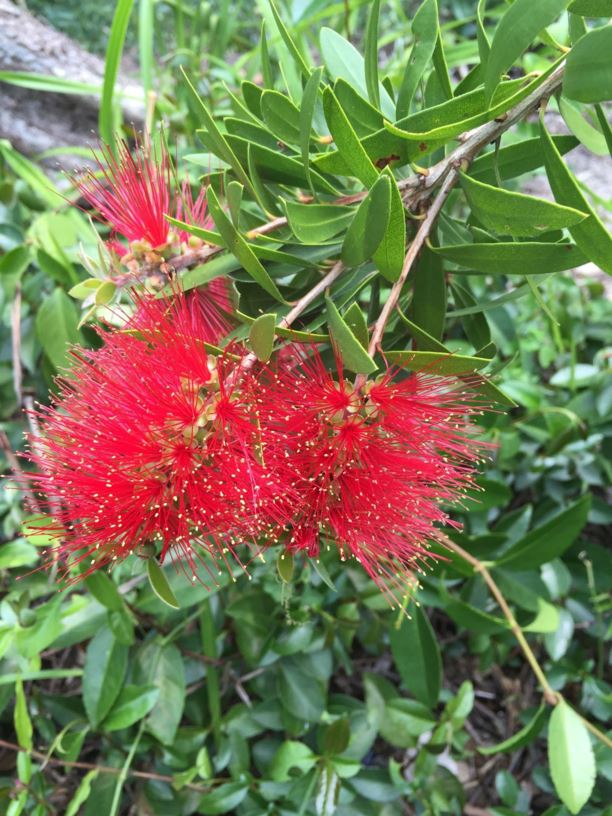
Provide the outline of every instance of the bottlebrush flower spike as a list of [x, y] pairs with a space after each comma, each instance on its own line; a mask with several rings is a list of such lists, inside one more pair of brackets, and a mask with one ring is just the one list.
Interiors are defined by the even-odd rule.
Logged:
[[291, 551], [303, 550], [310, 556], [317, 556], [322, 546], [334, 544], [343, 560], [353, 556], [396, 604], [415, 581], [413, 575], [429, 557], [428, 541], [440, 540], [440, 525], [452, 523], [440, 504], [459, 500], [471, 481], [480, 454], [467, 419], [474, 409], [460, 380], [423, 372], [408, 376], [402, 371], [388, 372], [359, 391], [345, 378], [340, 362], [336, 379], [325, 367], [318, 352], [314, 349], [308, 358], [298, 352], [292, 364], [279, 364], [275, 369], [263, 371], [259, 388], [260, 414], [265, 463], [285, 486], [288, 500], [274, 502], [268, 509], [270, 539], [277, 538]]
[[153, 248], [164, 246], [168, 241], [171, 227], [165, 217], [173, 208], [171, 185], [171, 162], [164, 146], [154, 152], [149, 145], [139, 145], [133, 155], [126, 142], [118, 140], [116, 144], [117, 155], [107, 146], [102, 146], [99, 154], [95, 156], [101, 177], [89, 171], [74, 181], [84, 199], [98, 211], [116, 233], [129, 241], [145, 241]]
[[[44, 435], [31, 443], [30, 459], [40, 468], [33, 484], [52, 522], [40, 522], [40, 529], [58, 540], [58, 551], [69, 567], [84, 561], [84, 574], [154, 546], [165, 555], [180, 556], [181, 567], [196, 577], [198, 557], [206, 551], [217, 564], [228, 564], [238, 544], [249, 543], [258, 532], [257, 512], [261, 500], [268, 501], [268, 478], [259, 461], [258, 424], [247, 374], [236, 376], [242, 352], [238, 346], [219, 357], [209, 357], [205, 345], [209, 328], [188, 299], [180, 295], [171, 300], [142, 301], [140, 314], [147, 316], [125, 331], [100, 332], [105, 343], [99, 350], [75, 350], [76, 363], [60, 383], [60, 394], [54, 405], [37, 411]], [[215, 583], [217, 569], [210, 569], [210, 559], [202, 559]]]

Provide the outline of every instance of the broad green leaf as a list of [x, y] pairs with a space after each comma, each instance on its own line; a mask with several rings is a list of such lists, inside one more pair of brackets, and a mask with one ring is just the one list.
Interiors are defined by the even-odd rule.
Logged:
[[572, 814], [577, 814], [590, 798], [595, 782], [596, 768], [594, 755], [589, 734], [582, 720], [565, 701], [561, 699], [555, 707], [550, 719], [548, 738], [548, 754], [550, 770], [555, 788], [560, 798]]
[[374, 361], [362, 346], [340, 314], [332, 300], [326, 296], [327, 315], [331, 338], [341, 355], [344, 366], [352, 372], [367, 374], [375, 371], [377, 367]]
[[324, 752], [328, 755], [335, 755], [343, 753], [348, 747], [350, 740], [350, 721], [348, 717], [342, 716], [330, 725], [326, 730], [323, 743], [324, 747]]
[[22, 679], [18, 679], [15, 684], [15, 705], [13, 721], [18, 743], [20, 747], [26, 751], [31, 751], [33, 746], [32, 741], [33, 729], [27, 706], [27, 702], [23, 687]]
[[266, 313], [257, 317], [250, 327], [249, 332], [249, 338], [250, 344], [258, 360], [263, 361], [267, 361], [270, 357], [272, 353], [274, 342], [276, 322], [276, 314], [270, 313]]
[[[320, 49], [324, 64], [332, 80], [342, 78], [355, 87], [364, 97], [368, 97], [364, 59], [354, 46], [338, 33], [330, 28], [322, 27], [320, 35]], [[379, 83], [380, 106], [383, 114], [390, 119], [394, 118], [395, 106], [390, 96], [384, 87]]]
[[269, 774], [271, 779], [277, 782], [289, 781], [292, 777], [290, 771], [296, 768], [304, 774], [313, 767], [317, 761], [317, 756], [308, 746], [301, 742], [293, 740], [287, 740], [280, 745], [273, 758], [270, 767]]
[[138, 657], [139, 672], [135, 682], [141, 685], [154, 686], [159, 689], [159, 699], [147, 716], [147, 728], [163, 745], [172, 745], [183, 713], [186, 690], [183, 656], [174, 644], [163, 644], [158, 641], [149, 641], [144, 646]]
[[347, 325], [364, 348], [367, 349], [369, 342], [369, 334], [367, 322], [364, 314], [358, 303], [354, 302], [346, 311], [344, 315], [344, 319]]
[[485, 228], [499, 234], [526, 237], [537, 236], [545, 232], [572, 226], [582, 221], [587, 217], [587, 213], [568, 207], [550, 202], [540, 198], [516, 192], [509, 191], [477, 181], [462, 172], [461, 183], [469, 204], [473, 212]]
[[462, 355], [432, 351], [393, 350], [385, 353], [389, 361], [409, 370], [429, 372], [436, 374], [464, 374], [486, 367], [491, 361], [487, 358], [471, 357]]
[[352, 174], [356, 176], [366, 188], [372, 187], [380, 175], [367, 154], [344, 112], [340, 106], [331, 88], [327, 87], [323, 93], [323, 103], [326, 120], [339, 153]]
[[175, 596], [171, 588], [164, 571], [154, 556], [147, 559], [147, 574], [151, 588], [155, 594], [163, 603], [172, 608], [176, 609], [180, 608]]
[[90, 642], [87, 649], [82, 686], [83, 703], [89, 720], [93, 727], [97, 727], [111, 709], [121, 690], [127, 667], [128, 650], [126, 646], [118, 642], [109, 628], [105, 627], [100, 630]]
[[506, 566], [513, 565], [521, 569], [533, 569], [561, 555], [574, 541], [586, 523], [591, 503], [591, 497], [587, 494], [570, 506], [556, 515], [547, 522], [531, 531], [519, 541], [495, 563]]
[[115, 117], [114, 102], [116, 83], [119, 67], [123, 51], [126, 34], [134, 0], [119, 0], [116, 4], [106, 50], [102, 95], [100, 103], [99, 120], [100, 138], [109, 145], [113, 145], [115, 140]]
[[392, 625], [389, 632], [392, 655], [403, 682], [419, 701], [428, 706], [433, 706], [437, 703], [441, 687], [442, 673], [442, 665], [439, 646], [428, 617], [420, 605], [412, 604], [409, 609], [410, 619], [402, 618], [400, 627]]
[[612, 15], [612, 0], [572, 0], [568, 9], [571, 13], [589, 17], [606, 17]]
[[286, 95], [274, 90], [267, 90], [262, 94], [261, 103], [263, 119], [272, 132], [278, 139], [287, 144], [294, 145], [300, 144], [300, 111]]
[[267, 292], [279, 301], [285, 302], [276, 285], [243, 237], [236, 229], [223, 210], [212, 186], [208, 186], [207, 197], [210, 214], [224, 242], [228, 249], [257, 283]]
[[313, 722], [318, 722], [325, 708], [326, 696], [324, 685], [318, 678], [304, 670], [294, 662], [296, 658], [285, 658], [280, 662], [278, 677], [278, 692], [282, 703], [287, 712], [297, 715], [302, 721]]
[[36, 316], [36, 334], [46, 354], [57, 370], [65, 367], [69, 359], [69, 347], [80, 343], [82, 338], [77, 326], [79, 317], [75, 305], [68, 295], [60, 288], [56, 288], [51, 295], [45, 298]]
[[575, 628], [572, 614], [564, 608], [559, 610], [559, 623], [555, 630], [546, 634], [544, 638], [544, 644], [549, 655], [553, 661], [559, 661], [566, 653], [571, 643]]
[[435, 724], [435, 719], [428, 707], [417, 701], [401, 698], [389, 700], [385, 705], [380, 728], [380, 735], [397, 748], [408, 748], [414, 746], [418, 737], [433, 728]]
[[612, 24], [590, 31], [576, 43], [568, 54], [563, 82], [563, 94], [571, 99], [586, 103], [596, 103], [612, 100], [612, 60], [610, 56], [612, 52]]
[[160, 689], [155, 686], [146, 686], [126, 685], [121, 691], [112, 708], [102, 724], [102, 729], [107, 732], [123, 729], [139, 721], [149, 713], [158, 700]]
[[294, 234], [300, 242], [311, 245], [316, 245], [324, 243], [344, 230], [354, 217], [354, 208], [342, 205], [322, 204], [313, 204], [307, 205], [299, 204], [286, 200], [285, 207], [289, 223]]
[[571, 235], [587, 258], [595, 263], [608, 273], [612, 275], [612, 237], [586, 199], [543, 124], [540, 122], [540, 132], [547, 176], [556, 201], [589, 214], [588, 218], [570, 228]]
[[433, 253], [426, 246], [419, 255], [418, 261], [414, 269], [414, 282], [413, 297], [410, 308], [410, 313], [415, 323], [429, 335], [437, 340], [441, 339], [445, 322], [446, 304], [446, 280], [441, 257]]
[[484, 85], [487, 104], [489, 104], [504, 72], [511, 67], [520, 56], [533, 42], [541, 31], [555, 21], [568, 4], [569, 0], [538, 0], [537, 4], [531, 0], [517, 0], [506, 10], [495, 31], [485, 72]]
[[347, 230], [342, 247], [341, 254], [343, 263], [348, 267], [355, 267], [372, 257], [382, 240], [389, 222], [391, 183], [389, 177], [385, 174], [379, 177], [358, 207], [354, 217]]
[[547, 714], [546, 706], [542, 705], [536, 712], [532, 719], [521, 729], [506, 740], [493, 746], [477, 747], [478, 752], [486, 756], [517, 750], [531, 743], [539, 734], [545, 722]]
[[197, 812], [206, 816], [217, 816], [218, 814], [235, 813], [236, 809], [245, 798], [249, 790], [249, 785], [245, 782], [229, 782], [220, 785], [202, 796], [197, 807]]
[[380, 0], [373, 0], [370, 7], [366, 29], [364, 43], [364, 49], [365, 57], [364, 62], [365, 82], [369, 99], [374, 106], [380, 107], [380, 86], [378, 74], [379, 70], [378, 61], [378, 33], [380, 10]]
[[250, 112], [252, 114], [258, 119], [262, 119], [261, 104], [261, 98], [263, 94], [263, 89], [258, 85], [245, 79], [240, 86], [242, 97], [246, 106]]
[[[505, 180], [511, 179], [536, 169], [544, 164], [541, 141], [537, 136], [502, 148], [498, 151], [491, 150], [477, 158], [472, 164], [469, 170], [470, 177], [488, 184], [497, 184], [496, 166], [500, 179]], [[552, 136], [554, 144], [562, 156], [577, 146], [579, 142], [573, 135]]]
[[401, 119], [410, 113], [410, 106], [417, 88], [433, 55], [434, 50], [439, 34], [438, 11], [437, 0], [423, 0], [418, 9], [412, 21], [412, 29], [413, 43], [411, 53], [406, 65], [398, 96], [395, 119]]
[[410, 319], [398, 308], [397, 310], [403, 323], [405, 323], [411, 336], [422, 350], [438, 352], [442, 356], [451, 355], [452, 351], [421, 327]]
[[560, 621], [560, 616], [559, 609], [541, 598], [538, 598], [538, 611], [536, 617], [527, 625], [522, 627], [523, 631], [527, 632], [544, 633], [554, 632], [558, 628]]
[[436, 252], [471, 273], [513, 275], [535, 275], [555, 273], [579, 266], [586, 262], [587, 258], [576, 245], [568, 243], [556, 244], [532, 242], [500, 242], [498, 243], [481, 243], [436, 247], [432, 247], [432, 251]]
[[314, 187], [310, 175], [310, 140], [313, 122], [323, 70], [323, 67], [318, 67], [311, 74], [305, 86], [301, 102], [299, 113], [299, 141], [303, 166], [307, 183], [314, 195]]
[[391, 179], [391, 186], [390, 209], [388, 225], [382, 240], [374, 254], [373, 259], [379, 272], [389, 281], [394, 282], [400, 277], [403, 266], [406, 248], [406, 215], [400, 192], [393, 174], [387, 167], [384, 173]]
[[4, 543], [0, 549], [0, 570], [10, 569], [14, 569], [21, 566], [26, 566], [35, 563], [39, 560], [39, 555], [35, 547], [26, 541], [21, 539]]
[[97, 570], [86, 577], [85, 583], [90, 593], [104, 606], [110, 610], [118, 611], [124, 609], [125, 604], [115, 584], [109, 576], [100, 570]]

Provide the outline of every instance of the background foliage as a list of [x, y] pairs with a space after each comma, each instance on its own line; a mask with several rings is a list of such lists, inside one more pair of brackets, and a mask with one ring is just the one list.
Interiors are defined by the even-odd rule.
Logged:
[[[2, 500], [0, 637], [2, 733], [0, 795], [2, 813], [48, 814], [378, 814], [610, 814], [612, 759], [602, 742], [589, 736], [574, 710], [604, 732], [610, 723], [612, 688], [608, 682], [610, 626], [609, 492], [612, 443], [609, 308], [602, 272], [591, 265], [586, 275], [563, 271], [587, 259], [609, 268], [612, 240], [584, 209], [592, 206], [609, 222], [611, 205], [574, 182], [531, 114], [483, 151], [451, 196], [408, 282], [384, 348], [456, 355], [495, 378], [482, 386], [500, 407], [481, 419], [495, 450], [480, 479], [482, 488], [455, 515], [465, 526], [452, 540], [489, 567], [552, 688], [567, 700], [552, 709], [477, 568], [454, 555], [432, 568], [403, 620], [360, 571], [327, 554], [317, 563], [274, 559], [211, 594], [167, 568], [147, 582], [145, 562], [137, 558], [70, 588], [57, 588], [56, 574], [34, 571], [44, 539], [29, 532], [18, 489], [5, 490]], [[280, 232], [244, 243], [239, 259], [226, 253], [185, 273], [186, 285], [197, 286], [214, 270], [234, 276], [240, 293], [241, 337], [260, 313], [287, 314], [274, 292], [291, 301], [316, 284], [320, 262], [341, 255], [349, 269], [330, 290], [338, 315], [317, 299], [296, 328], [314, 337], [336, 332], [362, 369], [359, 327], [374, 321], [398, 271], [390, 192], [382, 191], [361, 226], [355, 203], [330, 219], [313, 218], [312, 206], [411, 179], [420, 180], [456, 146], [456, 136], [492, 119], [484, 98], [507, 69], [513, 79], [546, 69], [592, 26], [610, 32], [606, 2], [538, 2], [539, 18], [528, 4], [455, 2], [414, 4], [382, 3], [378, 32], [381, 86], [378, 82], [372, 3], [292, 2], [282, 6], [282, 38], [268, 2], [253, 4], [143, 2], [133, 12], [126, 46], [141, 63], [143, 86], [157, 93], [152, 118], [167, 121], [183, 174], [212, 173], [213, 188], [224, 192], [230, 215], [205, 237], [220, 248], [275, 216], [290, 221]], [[84, 214], [68, 206], [37, 164], [0, 145], [0, 408], [10, 477], [10, 450], [22, 447], [22, 406], [43, 399], [66, 360], [66, 344], [96, 342], [70, 289], [93, 275], [97, 287], [105, 273], [82, 258], [97, 256], [95, 237]], [[594, 43], [568, 60], [568, 92], [554, 101], [570, 131], [556, 146], [607, 154], [611, 140], [604, 107], [612, 84]], [[412, 140], [387, 130], [383, 141], [394, 173], [357, 161], [353, 133], [366, 144], [402, 86], [405, 111], [413, 110]], [[545, 168], [557, 202], [579, 211], [579, 216], [529, 200], [509, 202], [495, 189], [518, 190]], [[307, 112], [306, 78], [335, 83], [336, 100]], [[111, 81], [102, 97], [101, 130], [107, 137], [120, 127]], [[123, 48], [120, 26], [114, 26], [107, 47], [109, 69]], [[45, 7], [52, 19], [77, 25], [70, 5]], [[332, 132], [341, 160], [323, 159], [334, 149], [310, 133]], [[408, 53], [419, 67], [418, 83], [403, 77]], [[387, 241], [387, 268], [370, 258]], [[128, 19], [132, 3], [106, 4], [114, 11]], [[319, 197], [306, 209], [294, 188]], [[366, 55], [366, 62], [339, 37], [341, 31]], [[92, 45], [99, 41], [91, 31], [72, 29]], [[83, 315], [102, 316], [89, 297]], [[500, 98], [524, 86], [503, 85]], [[325, 70], [311, 74], [310, 57]]]

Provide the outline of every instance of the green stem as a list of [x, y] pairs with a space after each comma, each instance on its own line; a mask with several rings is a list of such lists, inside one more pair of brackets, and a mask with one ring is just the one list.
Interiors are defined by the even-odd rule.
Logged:
[[139, 743], [144, 731], [145, 725], [145, 720], [143, 719], [140, 724], [138, 731], [119, 774], [116, 784], [113, 798], [109, 814], [109, 816], [117, 816], [118, 810], [120, 806], [122, 790], [126, 780]]

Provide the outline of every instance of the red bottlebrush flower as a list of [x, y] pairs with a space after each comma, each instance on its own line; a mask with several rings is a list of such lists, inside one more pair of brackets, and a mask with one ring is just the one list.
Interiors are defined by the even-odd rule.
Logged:
[[339, 363], [337, 379], [326, 369], [317, 351], [263, 374], [259, 389], [264, 461], [286, 488], [288, 501], [277, 501], [268, 508], [270, 535], [280, 538], [289, 550], [303, 550], [310, 556], [317, 556], [322, 545], [334, 544], [343, 560], [353, 556], [396, 603], [428, 556], [428, 541], [440, 539], [440, 526], [450, 522], [440, 504], [456, 501], [470, 484], [479, 453], [471, 437], [467, 416], [474, 411], [459, 380], [423, 372], [408, 376], [402, 371], [388, 372], [359, 391], [345, 377]]
[[[154, 545], [161, 550], [161, 557], [181, 554], [195, 577], [197, 558], [206, 550], [214, 561], [227, 563], [237, 544], [251, 542], [258, 531], [258, 509], [261, 501], [269, 501], [269, 478], [259, 462], [258, 421], [254, 411], [249, 376], [237, 371], [243, 352], [237, 347], [216, 358], [209, 356], [204, 344], [209, 329], [198, 310], [182, 295], [170, 301], [147, 299], [140, 302], [146, 318], [126, 330], [100, 331], [105, 344], [96, 351], [75, 350], [76, 363], [60, 383], [60, 394], [54, 405], [37, 411], [43, 432], [42, 438], [32, 442], [30, 458], [39, 467], [34, 484], [53, 522], [41, 522], [41, 529], [58, 539], [59, 551], [69, 566], [83, 562], [85, 574]], [[204, 560], [214, 583], [217, 572]]]
[[146, 241], [153, 248], [165, 245], [168, 241], [170, 226], [165, 217], [173, 208], [171, 188], [171, 162], [163, 145], [156, 153], [150, 147], [142, 145], [132, 154], [127, 143], [119, 140], [116, 144], [117, 157], [108, 146], [101, 147], [101, 154], [95, 157], [102, 177], [95, 175], [90, 171], [74, 181], [82, 196], [100, 213], [114, 231], [129, 241]]

